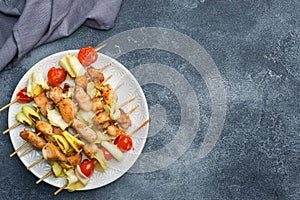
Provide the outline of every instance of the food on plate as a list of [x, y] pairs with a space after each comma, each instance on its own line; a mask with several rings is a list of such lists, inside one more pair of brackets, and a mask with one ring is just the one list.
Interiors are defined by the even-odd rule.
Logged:
[[69, 75], [73, 78], [79, 77], [84, 75], [85, 74], [85, 70], [75, 55], [71, 55], [69, 54], [60, 59], [59, 63], [62, 68], [67, 71]]
[[27, 89], [26, 87], [22, 89], [16, 94], [16, 99], [2, 107], [1, 109], [0, 107], [0, 112], [2, 111], [11, 105], [17, 102], [22, 103], [20, 104], [27, 103], [28, 103], [32, 101], [32, 98], [27, 95]]
[[47, 96], [45, 91], [42, 91], [42, 92], [35, 96], [34, 99], [35, 104], [39, 110], [41, 114], [45, 117], [47, 116], [49, 111], [53, 109], [54, 109], [53, 104], [53, 103]]
[[97, 48], [94, 48], [90, 46], [82, 47], [78, 53], [78, 58], [80, 62], [83, 66], [89, 66], [95, 62], [98, 58], [98, 53], [96, 53], [107, 45], [105, 44], [102, 45]]
[[98, 53], [97, 52], [94, 48], [90, 46], [86, 46], [86, 47], [81, 48], [78, 54], [78, 58], [80, 62], [83, 66], [89, 66], [96, 61], [98, 57]]
[[92, 60], [88, 54], [87, 57], [81, 57], [81, 61], [87, 59], [90, 64], [84, 67], [75, 55], [68, 54], [57, 60], [58, 66], [52, 66], [47, 73], [47, 81], [39, 72], [34, 72], [30, 77], [27, 84], [27, 95], [34, 100], [33, 107], [27, 105], [23, 107], [21, 112], [16, 115], [17, 120], [35, 129], [25, 129], [19, 134], [23, 139], [42, 152], [42, 158], [26, 168], [30, 169], [43, 160], [48, 161], [51, 165], [51, 173], [46, 174], [42, 179], [52, 174], [56, 177], [66, 177], [67, 181], [65, 186], [70, 192], [85, 187], [89, 182], [89, 177], [93, 176], [94, 171], [103, 172], [111, 166], [111, 160], [114, 159], [120, 163], [124, 160], [126, 152], [134, 149], [131, 135], [126, 131], [131, 127], [132, 123], [130, 115], [138, 106], [127, 113], [122, 108], [136, 98], [134, 98], [122, 104], [118, 104], [118, 96], [115, 91], [121, 86], [113, 88], [108, 82], [112, 75], [105, 77], [102, 70], [90, 65]]
[[17, 93], [16, 97], [18, 102], [21, 103], [30, 103], [33, 99], [27, 95], [27, 89], [26, 87], [22, 89]]
[[42, 74], [35, 72], [33, 72], [29, 78], [28, 80], [27, 89], [27, 96], [31, 97], [35, 97], [44, 91], [49, 89], [47, 82], [42, 75]]
[[53, 86], [57, 86], [59, 85], [66, 80], [67, 74], [67, 73], [64, 69], [60, 68], [53, 67], [48, 71], [47, 76], [48, 80], [50, 85]]
[[43, 138], [39, 136], [35, 133], [29, 130], [25, 130], [20, 133], [20, 137], [26, 141], [28, 141], [31, 145], [37, 149], [41, 149], [40, 150], [46, 145], [46, 141]]

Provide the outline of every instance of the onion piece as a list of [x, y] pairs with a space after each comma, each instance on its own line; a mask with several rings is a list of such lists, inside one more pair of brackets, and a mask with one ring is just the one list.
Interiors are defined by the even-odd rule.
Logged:
[[47, 113], [47, 117], [51, 125], [61, 128], [63, 130], [65, 130], [69, 125], [63, 120], [61, 115], [60, 114], [58, 110], [54, 109], [50, 110], [48, 108]]
[[112, 154], [114, 158], [120, 162], [124, 159], [124, 155], [120, 149], [118, 147], [111, 143], [106, 141], [102, 141], [101, 144], [104, 148]]

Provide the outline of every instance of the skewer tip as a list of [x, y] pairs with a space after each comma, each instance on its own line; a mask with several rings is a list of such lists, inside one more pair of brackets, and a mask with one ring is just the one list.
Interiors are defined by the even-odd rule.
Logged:
[[95, 51], [98, 51], [105, 47], [107, 44], [106, 43], [96, 48], [95, 47]]
[[68, 183], [66, 183], [56, 191], [55, 190], [54, 195], [56, 195], [61, 192], [61, 191], [67, 187]]

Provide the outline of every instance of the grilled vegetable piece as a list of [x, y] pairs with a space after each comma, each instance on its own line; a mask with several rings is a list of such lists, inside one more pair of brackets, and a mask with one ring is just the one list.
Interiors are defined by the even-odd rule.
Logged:
[[53, 135], [53, 137], [55, 141], [63, 153], [66, 154], [70, 149], [71, 148], [68, 142], [65, 138], [64, 136], [60, 135]]
[[63, 167], [57, 162], [53, 162], [51, 163], [51, 167], [52, 173], [53, 173], [55, 177], [61, 177], [65, 176], [65, 172]]
[[70, 54], [65, 56], [59, 61], [59, 63], [63, 69], [64, 68], [67, 71], [69, 75], [73, 78], [81, 76], [85, 74], [85, 71], [83, 67], [79, 61], [76, 56]]
[[85, 187], [85, 185], [80, 181], [75, 172], [75, 169], [77, 168], [73, 168], [69, 169], [66, 173], [68, 183], [67, 188], [69, 192], [72, 192], [78, 189]]
[[33, 121], [29, 118], [27, 118], [23, 112], [18, 112], [20, 113], [17, 113], [15, 117], [16, 119], [17, 120], [22, 123], [31, 127], [34, 127], [34, 125]]
[[28, 119], [29, 118], [35, 123], [39, 120], [41, 120], [41, 118], [39, 114], [34, 110], [33, 110], [31, 106], [27, 105], [22, 107], [22, 111], [25, 115]]
[[41, 137], [37, 135], [37, 134], [33, 132], [28, 130], [25, 130], [20, 133], [20, 137], [30, 143], [33, 147], [37, 149], [41, 149], [46, 145], [46, 141]]
[[101, 144], [104, 148], [112, 154], [114, 158], [115, 158], [120, 162], [124, 159], [124, 155], [118, 147], [111, 143], [106, 141], [102, 141]]
[[41, 73], [33, 72], [29, 78], [28, 80], [27, 91], [27, 95], [30, 97], [34, 97], [38, 95], [45, 90], [48, 90], [49, 88], [48, 84], [47, 83], [44, 79]]
[[79, 152], [81, 147], [82, 147], [86, 144], [72, 135], [67, 131], [63, 131], [62, 133], [63, 135], [69, 143], [74, 149], [77, 152]]
[[110, 164], [105, 158], [102, 150], [98, 148], [99, 147], [95, 144], [87, 144], [83, 147], [83, 151], [88, 158], [95, 161], [95, 168], [99, 171], [104, 172], [110, 165]]
[[51, 86], [58, 86], [63, 82], [65, 81], [67, 76], [67, 72], [63, 69], [61, 68], [51, 67], [47, 74], [48, 81]]
[[55, 109], [51, 110], [48, 110], [48, 112], [47, 117], [51, 125], [58, 127], [63, 130], [65, 130], [69, 125], [63, 120], [61, 115], [60, 115], [59, 111], [58, 111]]

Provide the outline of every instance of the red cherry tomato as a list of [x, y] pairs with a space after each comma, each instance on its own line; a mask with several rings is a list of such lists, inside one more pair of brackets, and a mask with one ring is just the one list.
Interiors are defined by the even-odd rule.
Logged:
[[81, 48], [78, 54], [78, 59], [80, 63], [84, 66], [89, 66], [93, 63], [98, 59], [98, 54], [94, 48], [90, 46], [86, 46], [86, 47]]
[[63, 69], [61, 68], [57, 68], [53, 67], [48, 71], [47, 78], [48, 76], [48, 80], [51, 86], [57, 86], [59, 85], [66, 80], [67, 72]]
[[86, 176], [89, 177], [93, 174], [94, 170], [94, 162], [91, 161], [87, 159], [85, 159], [80, 165], [81, 172]]
[[32, 98], [27, 96], [27, 88], [25, 88], [21, 89], [17, 94], [16, 97], [18, 102], [21, 103], [28, 103], [32, 101]]
[[104, 158], [107, 160], [111, 160], [113, 158], [112, 154], [108, 151], [106, 151], [108, 150], [102, 147], [101, 148], [101, 149], [104, 155]]
[[133, 148], [133, 143], [131, 137], [127, 135], [123, 134], [119, 135], [114, 141], [114, 144], [117, 145], [117, 146], [120, 150], [124, 152], [128, 151]]

